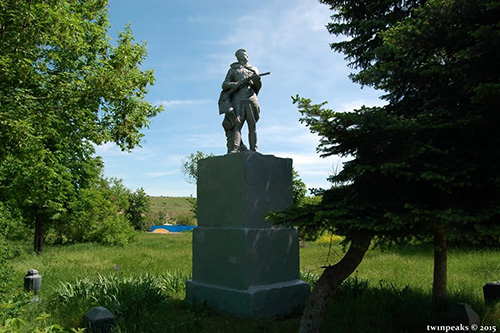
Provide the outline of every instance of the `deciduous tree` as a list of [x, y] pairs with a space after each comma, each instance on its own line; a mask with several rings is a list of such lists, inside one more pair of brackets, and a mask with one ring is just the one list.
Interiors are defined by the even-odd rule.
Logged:
[[124, 150], [129, 150], [140, 144], [141, 131], [161, 109], [144, 100], [148, 85], [153, 84], [153, 71], [140, 69], [146, 54], [145, 44], [135, 43], [130, 28], [119, 34], [118, 39], [113, 46], [107, 32], [109, 28], [107, 5], [106, 0], [32, 0], [28, 1], [2, 0], [0, 4], [0, 138], [0, 201], [15, 203], [35, 224], [35, 251], [42, 251], [43, 233], [48, 223], [58, 221], [78, 191], [89, 186], [98, 176], [102, 162], [95, 155], [95, 145], [114, 142]]

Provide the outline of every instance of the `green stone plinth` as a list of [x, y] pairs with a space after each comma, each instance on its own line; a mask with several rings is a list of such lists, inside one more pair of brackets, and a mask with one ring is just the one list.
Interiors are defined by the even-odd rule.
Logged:
[[259, 319], [272, 317], [288, 313], [293, 310], [303, 306], [310, 292], [310, 285], [300, 280], [296, 280], [268, 285], [253, 286], [243, 290], [224, 287], [222, 286], [199, 283], [193, 280], [189, 280], [186, 285], [186, 293], [188, 298], [188, 302], [194, 305], [200, 304], [205, 304], [222, 313], [228, 313], [234, 316], [239, 317], [253, 319]]
[[284, 209], [292, 204], [292, 160], [253, 153], [238, 153], [202, 160], [198, 166], [198, 227], [193, 232], [193, 279], [188, 281], [186, 287], [186, 300], [192, 305], [205, 304], [219, 311], [242, 317], [257, 319], [284, 314], [304, 305], [310, 291], [310, 286], [299, 279], [299, 245], [297, 231], [293, 228], [271, 226], [264, 218], [265, 213]]
[[198, 226], [205, 227], [248, 227], [252, 228], [271, 227], [270, 223], [264, 220], [264, 215], [269, 212], [282, 210], [288, 207], [293, 203], [292, 188], [292, 160], [273, 156], [254, 153], [238, 153], [221, 156], [201, 160], [198, 165], [197, 187], [198, 211]]

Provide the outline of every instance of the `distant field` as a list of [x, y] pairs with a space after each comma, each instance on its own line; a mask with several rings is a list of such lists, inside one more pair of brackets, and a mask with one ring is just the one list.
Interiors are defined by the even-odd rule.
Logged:
[[150, 196], [151, 202], [151, 212], [166, 211], [174, 214], [177, 213], [189, 212], [190, 207], [189, 205], [188, 198], [184, 197], [179, 197], [157, 196]]
[[151, 203], [151, 207], [150, 214], [155, 217], [159, 222], [155, 224], [163, 224], [167, 223], [176, 224], [193, 224], [186, 221], [195, 220], [194, 214], [190, 211], [191, 207], [189, 202], [189, 198], [185, 197], [152, 196], [150, 196]]

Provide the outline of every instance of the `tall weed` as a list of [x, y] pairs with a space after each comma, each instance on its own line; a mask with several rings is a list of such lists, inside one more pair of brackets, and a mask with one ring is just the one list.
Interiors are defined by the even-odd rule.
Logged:
[[183, 292], [185, 281], [190, 277], [186, 274], [180, 273], [167, 273], [160, 276], [149, 274], [125, 277], [118, 274], [104, 276], [99, 274], [94, 278], [80, 279], [73, 283], [61, 283], [53, 294], [52, 299], [48, 300], [48, 304], [57, 304], [53, 311], [53, 316], [59, 322], [72, 327], [77, 327], [84, 313], [96, 306], [103, 306], [112, 312], [116, 317], [118, 326], [126, 326], [126, 323], [139, 323], [147, 321], [164, 307], [168, 307], [171, 295]]

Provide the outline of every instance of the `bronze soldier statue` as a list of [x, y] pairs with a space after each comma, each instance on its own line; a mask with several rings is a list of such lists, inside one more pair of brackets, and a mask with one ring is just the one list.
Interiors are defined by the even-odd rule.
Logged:
[[271, 74], [268, 72], [259, 74], [258, 69], [248, 63], [248, 56], [246, 50], [238, 49], [235, 54], [238, 61], [230, 65], [230, 68], [222, 85], [222, 91], [219, 100], [219, 113], [225, 115], [222, 125], [226, 132], [228, 153], [235, 153], [241, 151], [247, 150], [241, 139], [241, 130], [245, 122], [247, 122], [249, 131], [248, 138], [250, 147], [250, 151], [257, 152], [257, 141], [256, 124], [260, 116], [260, 108], [257, 96], [262, 86], [261, 76]]

